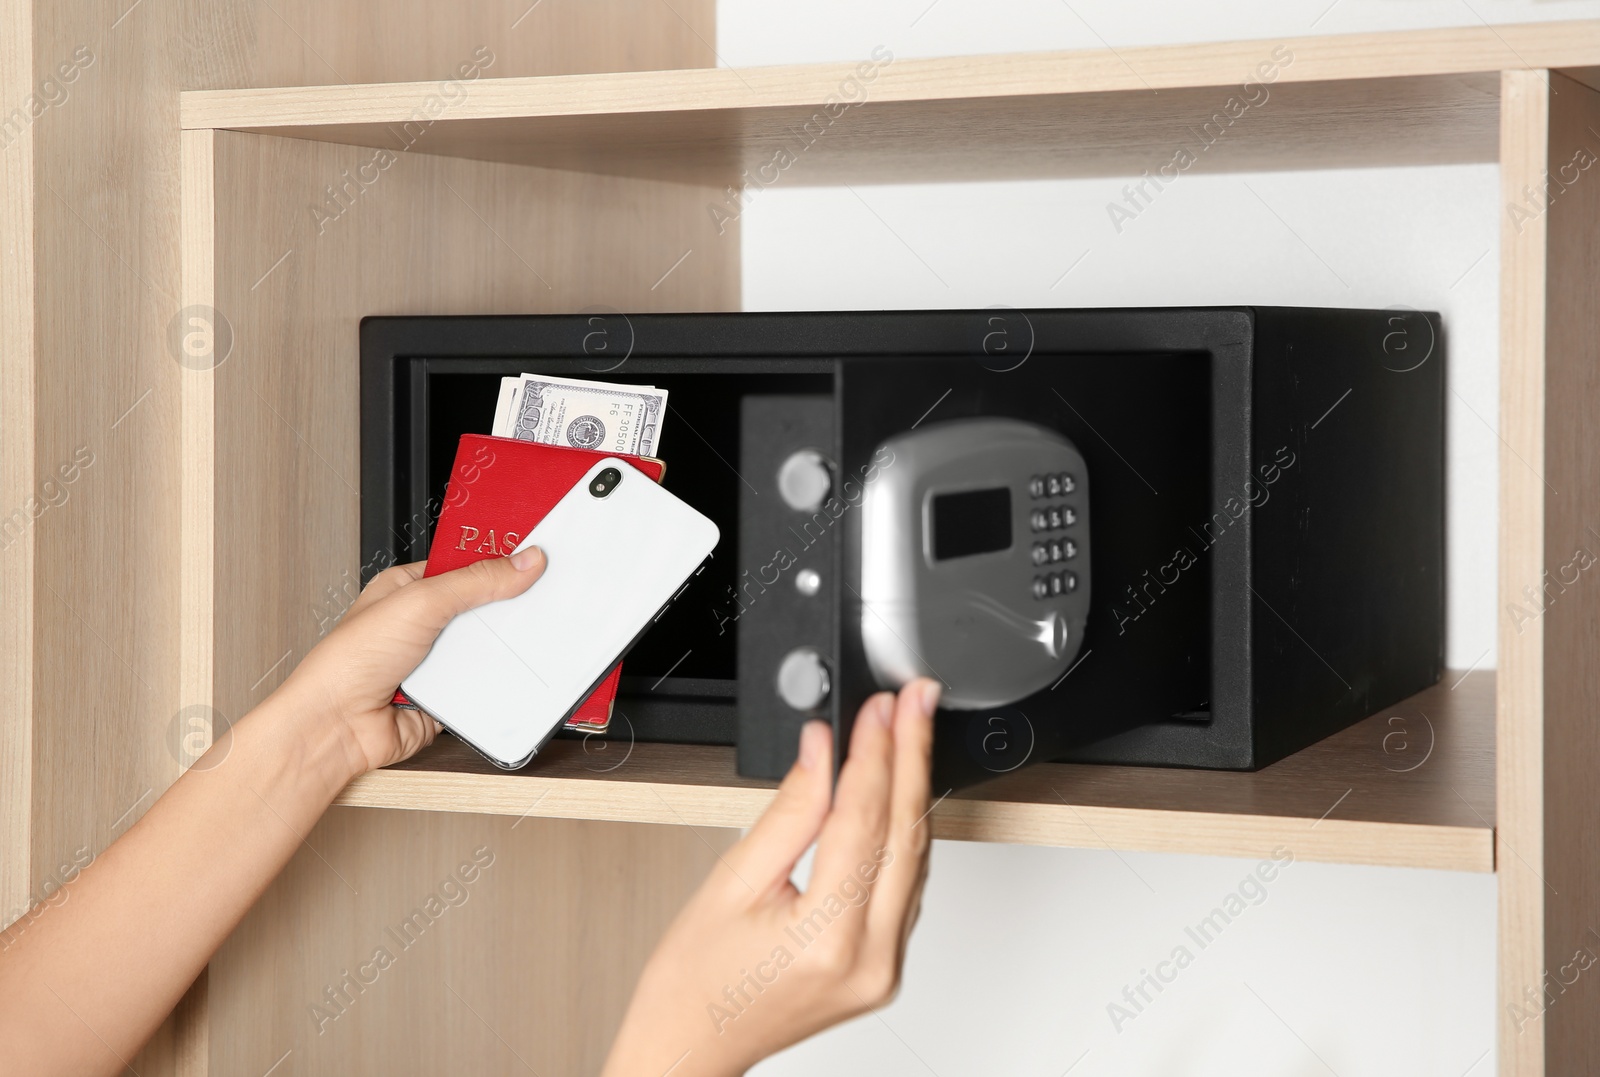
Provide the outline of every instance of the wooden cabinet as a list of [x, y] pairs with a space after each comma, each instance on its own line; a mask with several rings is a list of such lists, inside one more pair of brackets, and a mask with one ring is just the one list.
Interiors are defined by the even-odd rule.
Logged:
[[[283, 679], [358, 579], [357, 319], [368, 314], [738, 309], [738, 192], [778, 166], [784, 185], [1141, 174], [1270, 65], [1274, 107], [1230, 136], [1235, 170], [1500, 162], [1503, 191], [1499, 610], [1545, 593], [1538, 617], [1501, 619], [1499, 673], [1450, 673], [1439, 686], [1256, 775], [1042, 764], [941, 800], [931, 817], [942, 838], [1259, 857], [1288, 842], [1303, 859], [1498, 872], [1501, 1074], [1585, 1073], [1600, 1052], [1600, 988], [1581, 980], [1531, 1020], [1529, 1010], [1600, 913], [1595, 871], [1599, 602], [1557, 574], [1600, 525], [1594, 414], [1600, 411], [1600, 252], [1600, 21], [1261, 42], [745, 69], [712, 68], [712, 4], [544, 3], [522, 12], [487, 5], [447, 27], [422, 9], [367, 16], [240, 3], [219, 14], [128, 13], [185, 33], [171, 70], [154, 70], [148, 27], [108, 46], [74, 99], [6, 154], [4, 267], [4, 496], [16, 504], [82, 441], [97, 454], [66, 505], [41, 514], [4, 553], [4, 898], [14, 908], [67, 846], [101, 847], [179, 771], [184, 723], [238, 717]], [[542, 1073], [593, 1070], [653, 936], [712, 859], [771, 799], [771, 786], [735, 777], [731, 749], [637, 744], [624, 763], [569, 742], [529, 772], [501, 774], [447, 740], [413, 761], [354, 782], [149, 1052], [155, 1072], [260, 1073], [294, 1055], [296, 1072], [531, 1066]], [[478, 884], [365, 991], [342, 978], [478, 849], [495, 859]], [[1428, 766], [1407, 770], [1385, 753], [1391, 719], [1420, 716], [1434, 731]], [[72, 33], [32, 22], [33, 60], [65, 50]], [[513, 43], [540, 19], [540, 46]]]

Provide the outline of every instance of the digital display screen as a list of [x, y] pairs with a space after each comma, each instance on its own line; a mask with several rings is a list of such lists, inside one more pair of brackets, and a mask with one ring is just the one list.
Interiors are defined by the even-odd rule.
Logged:
[[1012, 542], [1010, 490], [1004, 486], [934, 496], [931, 506], [932, 553], [935, 560], [946, 560], [1008, 549]]

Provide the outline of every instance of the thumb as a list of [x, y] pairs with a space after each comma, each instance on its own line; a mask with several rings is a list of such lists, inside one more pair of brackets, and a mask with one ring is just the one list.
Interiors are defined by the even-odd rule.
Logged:
[[490, 558], [409, 584], [383, 601], [388, 614], [436, 635], [455, 617], [473, 608], [522, 594], [542, 575], [547, 563], [545, 553], [534, 545], [507, 557]]

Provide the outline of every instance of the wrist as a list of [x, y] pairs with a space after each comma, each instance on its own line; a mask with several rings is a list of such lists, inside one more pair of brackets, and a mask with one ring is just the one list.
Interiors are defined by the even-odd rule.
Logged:
[[667, 1048], [682, 1028], [661, 1030], [661, 1034], [636, 1040], [625, 1030], [613, 1046], [599, 1077], [654, 1077], [669, 1072], [675, 1077], [742, 1077], [749, 1067], [719, 1056], [705, 1044], [685, 1049], [679, 1047]]
[[327, 794], [330, 801], [348, 784], [367, 770], [364, 756], [349, 725], [343, 718], [295, 691], [291, 681], [284, 684], [253, 711], [251, 716], [259, 716], [267, 736], [286, 757], [299, 775]]
[[691, 986], [670, 976], [663, 978], [659, 954], [646, 964], [600, 1077], [655, 1077], [669, 1070], [676, 1077], [739, 1077], [764, 1056], [759, 1052], [747, 1058], [736, 1043], [697, 1024], [705, 1015], [683, 1001], [694, 994]]

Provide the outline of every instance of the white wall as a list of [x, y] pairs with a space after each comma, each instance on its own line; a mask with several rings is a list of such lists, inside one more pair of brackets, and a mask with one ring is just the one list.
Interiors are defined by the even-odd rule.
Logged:
[[[891, 1007], [801, 1045], [758, 1068], [761, 1074], [995, 1073], [1081, 1077], [1245, 1073], [1483, 1077], [1493, 1072], [1494, 881], [1491, 876], [1294, 863], [1266, 888], [1266, 896], [1203, 951], [1184, 932], [1239, 885], [1252, 863], [1218, 858], [939, 843], [902, 995]], [[778, 184], [761, 192], [742, 215], [746, 309], [1223, 304], [1399, 305], [1442, 311], [1448, 331], [1448, 664], [1493, 667], [1497, 441], [1497, 175], [1492, 165], [1442, 168], [1186, 176], [1118, 234], [1105, 211], [1123, 183], [1111, 180], [811, 189]], [[1121, 4], [1105, 0], [885, 0], [867, 6], [832, 0], [801, 5], [720, 0], [718, 52], [726, 66], [864, 58], [882, 43], [898, 57], [1282, 37], [1370, 30], [1600, 17], [1600, 0], [1225, 0]], [[1133, 1020], [1115, 1025], [1107, 1005], [1182, 944], [1196, 959]]]
[[1119, 233], [1111, 225], [1106, 203], [1122, 201], [1123, 179], [839, 188], [766, 188], [743, 211], [745, 309], [922, 307], [1288, 304], [1436, 309], [1444, 315], [1449, 344], [1447, 663], [1454, 668], [1493, 666], [1497, 438], [1490, 424], [1497, 423], [1497, 169], [1485, 165], [1302, 173], [1185, 175]]

